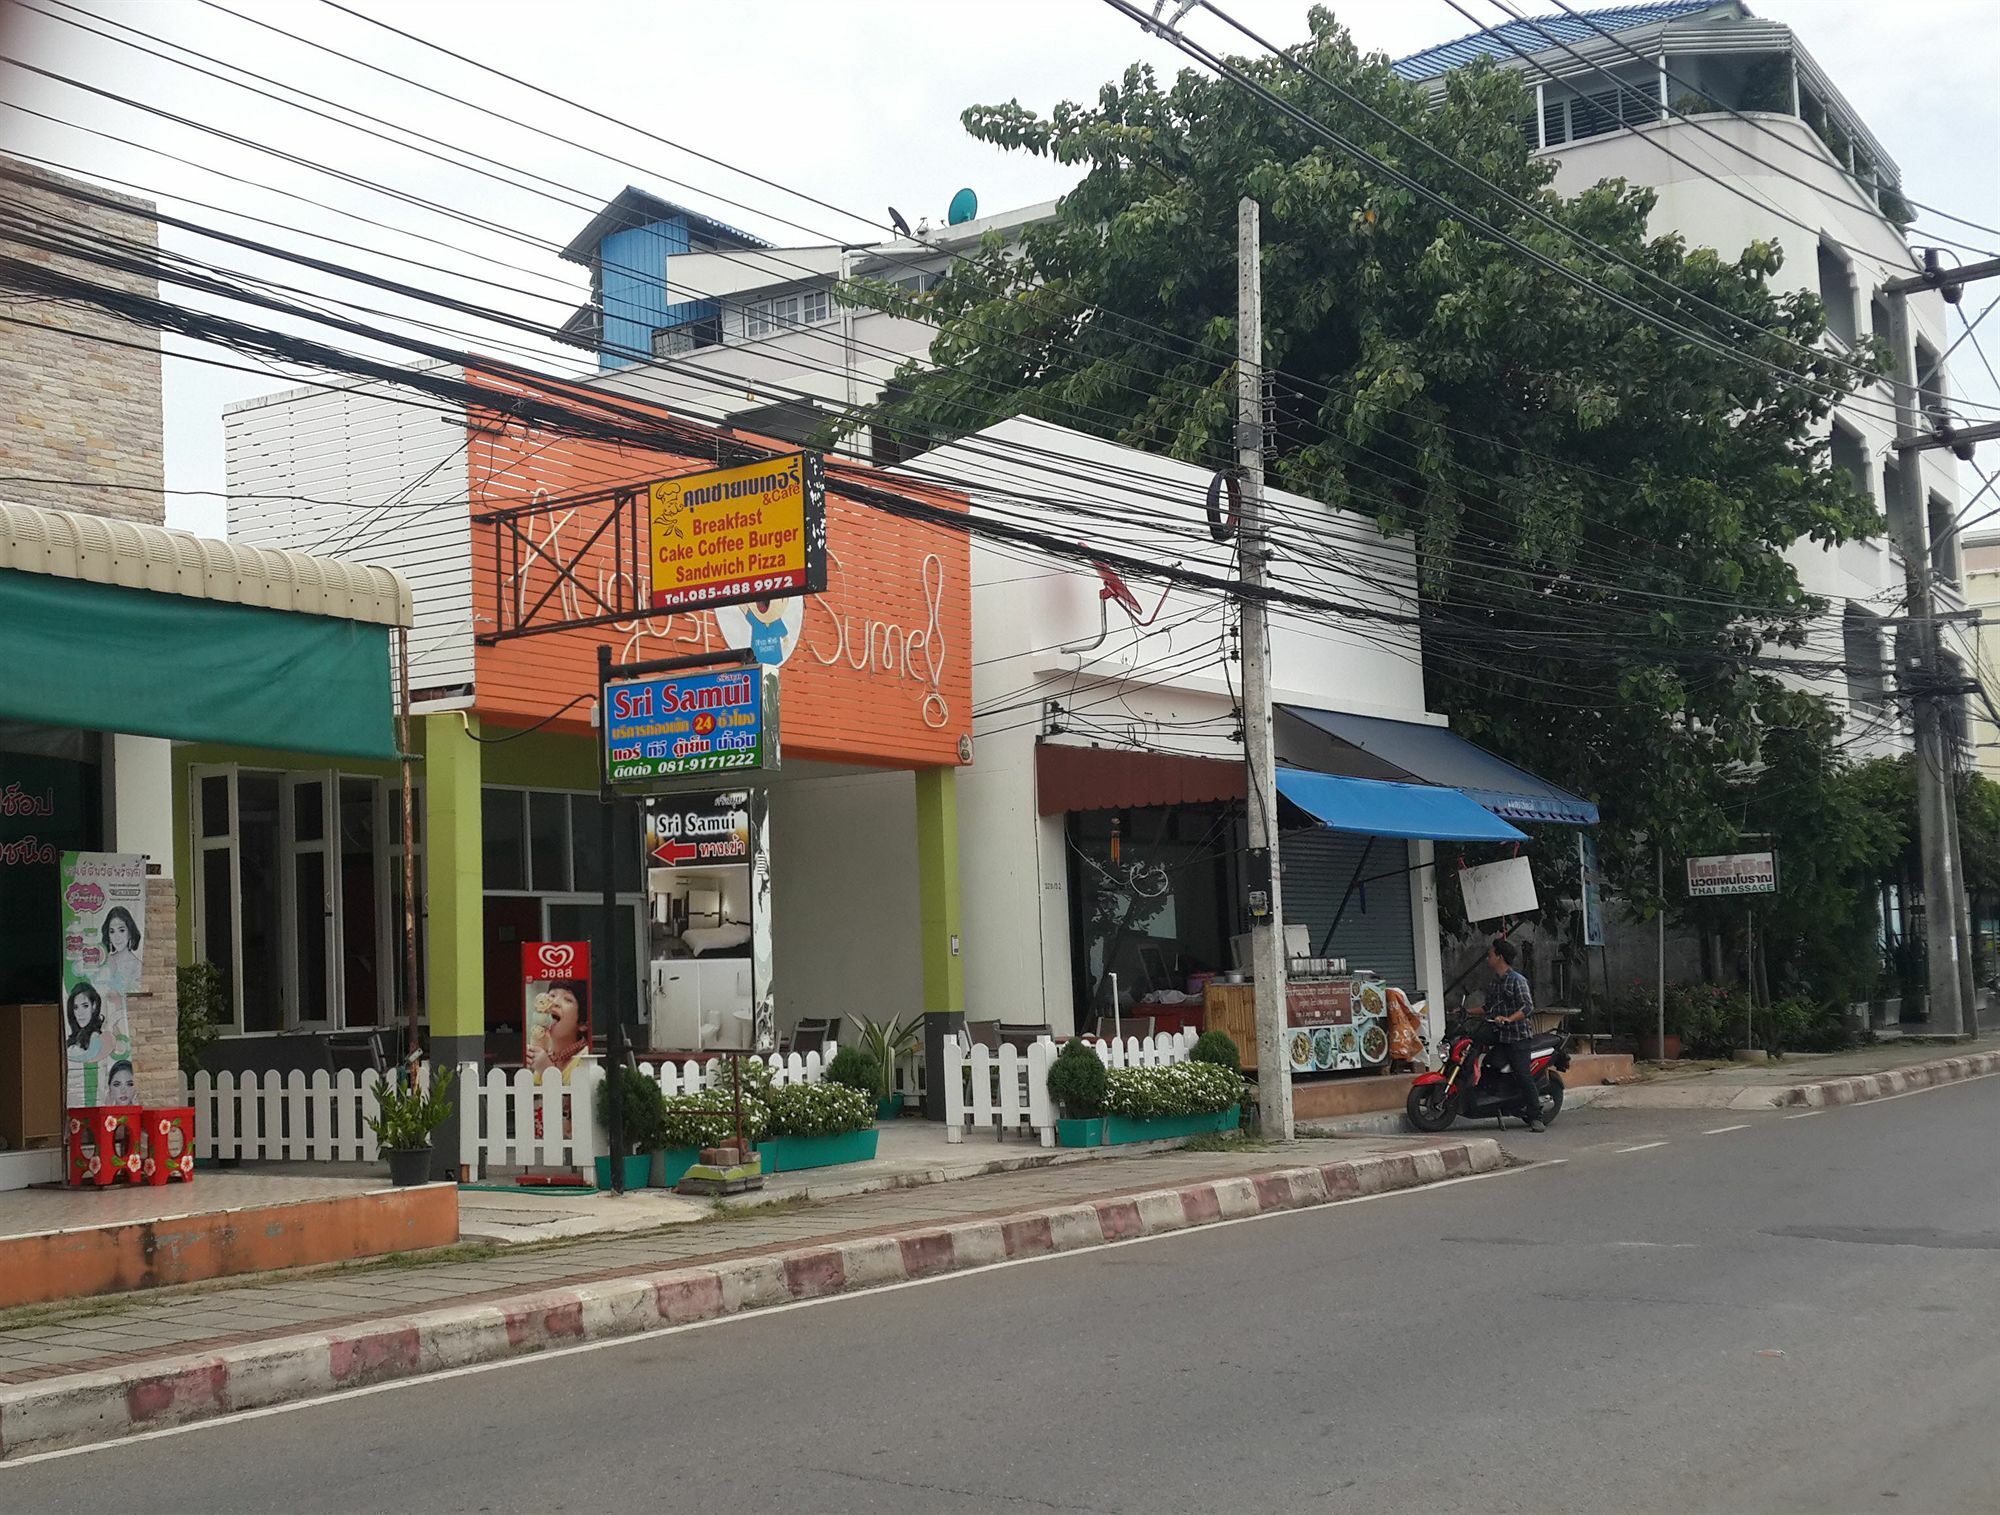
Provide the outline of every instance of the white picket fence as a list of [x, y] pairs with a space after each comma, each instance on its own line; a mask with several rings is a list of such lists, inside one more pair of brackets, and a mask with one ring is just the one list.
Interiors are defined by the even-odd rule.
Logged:
[[[373, 1161], [379, 1156], [375, 1136], [364, 1120], [377, 1112], [373, 1074], [291, 1072], [198, 1074], [183, 1083], [183, 1099], [195, 1109], [195, 1156], [205, 1159], [311, 1162]], [[453, 1094], [461, 1133], [460, 1149], [479, 1176], [498, 1169], [561, 1169], [588, 1173], [609, 1145], [595, 1118], [596, 1087], [605, 1074], [594, 1058], [571, 1068], [567, 1082], [556, 1076], [461, 1065]], [[656, 1079], [669, 1097], [728, 1084], [728, 1059], [638, 1065], [642, 1075]], [[761, 1058], [778, 1086], [819, 1082], [837, 1047], [824, 1051]]]
[[[998, 1139], [1010, 1131], [1035, 1134], [1045, 1148], [1056, 1145], [1055, 1108], [1048, 1089], [1048, 1070], [1060, 1050], [1052, 1038], [1042, 1037], [1023, 1050], [1007, 1044], [996, 1051], [955, 1038], [945, 1043], [946, 1140], [962, 1143], [966, 1128], [992, 1129]], [[1195, 1033], [1186, 1031], [1118, 1040], [1084, 1039], [1110, 1069], [1157, 1067], [1185, 1061], [1195, 1041]]]

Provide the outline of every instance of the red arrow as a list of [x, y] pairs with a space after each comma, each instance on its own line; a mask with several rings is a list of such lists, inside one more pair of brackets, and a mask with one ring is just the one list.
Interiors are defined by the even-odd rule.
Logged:
[[655, 848], [654, 855], [669, 866], [678, 866], [684, 863], [695, 861], [699, 855], [697, 845], [690, 842], [680, 842], [668, 841]]

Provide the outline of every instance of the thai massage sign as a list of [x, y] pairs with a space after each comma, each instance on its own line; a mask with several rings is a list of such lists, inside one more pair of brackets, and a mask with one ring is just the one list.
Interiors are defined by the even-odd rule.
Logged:
[[679, 476], [654, 482], [650, 487], [651, 606], [657, 610], [687, 610], [823, 591], [826, 586], [826, 532], [822, 462], [816, 453], [803, 452], [740, 467]]
[[62, 854], [60, 874], [63, 945], [63, 1021], [68, 1107], [137, 1104], [128, 997], [144, 993], [141, 923], [145, 918], [146, 866], [144, 856], [67, 851]]
[[606, 775], [613, 785], [630, 785], [689, 776], [778, 766], [776, 671], [753, 665], [611, 681], [605, 686]]

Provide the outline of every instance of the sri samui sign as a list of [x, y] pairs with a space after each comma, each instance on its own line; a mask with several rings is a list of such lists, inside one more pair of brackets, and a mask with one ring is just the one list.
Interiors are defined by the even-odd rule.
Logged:
[[773, 767], [777, 765], [776, 672], [757, 665], [609, 681], [605, 688], [606, 777], [615, 785]]

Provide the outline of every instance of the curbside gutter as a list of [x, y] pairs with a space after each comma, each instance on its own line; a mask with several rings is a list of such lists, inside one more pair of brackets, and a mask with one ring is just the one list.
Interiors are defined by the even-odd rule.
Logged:
[[496, 1302], [438, 1308], [364, 1324], [0, 1388], [0, 1459], [82, 1445], [396, 1380], [995, 1264], [1080, 1250], [1262, 1214], [1301, 1209], [1499, 1170], [1507, 1165], [1497, 1142], [1482, 1137], [1429, 1148], [1225, 1178], [1022, 1213], [862, 1237], [516, 1296]]
[[1783, 1087], [1745, 1090], [1732, 1101], [1732, 1108], [1745, 1109], [1799, 1106], [1819, 1108], [1868, 1102], [1927, 1088], [2000, 1073], [2000, 1052], [1983, 1052], [1916, 1064], [1875, 1074], [1853, 1076]]

